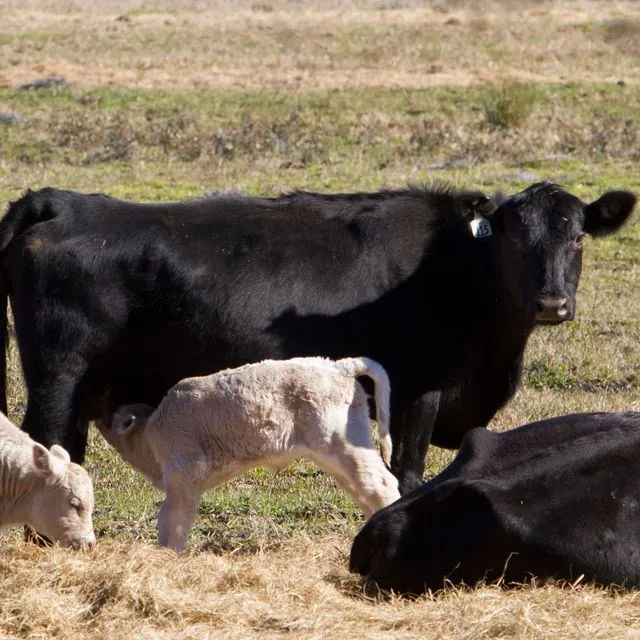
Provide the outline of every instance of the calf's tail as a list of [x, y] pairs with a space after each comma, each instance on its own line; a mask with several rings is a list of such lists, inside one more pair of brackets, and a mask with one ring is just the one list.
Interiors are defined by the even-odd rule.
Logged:
[[373, 380], [375, 387], [374, 397], [376, 406], [376, 418], [381, 454], [386, 466], [390, 465], [392, 450], [392, 443], [389, 429], [390, 413], [390, 381], [385, 369], [376, 361], [366, 357], [359, 358], [347, 358], [337, 361], [341, 368], [346, 373], [355, 377], [366, 376]]

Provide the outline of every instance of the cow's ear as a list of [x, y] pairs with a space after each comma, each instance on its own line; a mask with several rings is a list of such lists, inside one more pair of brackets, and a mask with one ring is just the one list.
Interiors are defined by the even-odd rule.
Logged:
[[493, 229], [502, 233], [517, 235], [521, 234], [522, 224], [522, 220], [518, 208], [514, 206], [513, 199], [511, 198], [499, 204], [489, 218]]
[[70, 456], [66, 449], [56, 444], [53, 444], [50, 449], [50, 453], [60, 459], [67, 463], [71, 462]]
[[48, 484], [54, 483], [63, 477], [67, 467], [66, 463], [56, 456], [51, 454], [45, 447], [38, 443], [33, 444], [33, 460], [36, 468], [46, 479]]
[[631, 214], [636, 202], [636, 197], [633, 193], [626, 191], [611, 191], [606, 193], [597, 200], [585, 206], [584, 211], [585, 220], [584, 223], [584, 231], [589, 234], [596, 237], [601, 236], [605, 236], [618, 230], [627, 220]]
[[457, 194], [457, 200], [459, 208], [466, 219], [471, 220], [477, 215], [484, 217], [488, 217], [496, 210], [496, 202], [481, 191], [464, 191]]

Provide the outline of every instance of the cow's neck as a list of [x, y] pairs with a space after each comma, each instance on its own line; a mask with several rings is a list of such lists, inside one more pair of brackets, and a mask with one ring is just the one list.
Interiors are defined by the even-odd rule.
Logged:
[[527, 341], [536, 324], [535, 307], [535, 300], [537, 296], [535, 281], [527, 262], [526, 256], [522, 251], [515, 248], [514, 243], [507, 238], [501, 233], [497, 233], [494, 243], [497, 256], [497, 268], [496, 278], [498, 299], [497, 310], [497, 322], [505, 331], [504, 338], [508, 336], [514, 345], [520, 344], [523, 351]]

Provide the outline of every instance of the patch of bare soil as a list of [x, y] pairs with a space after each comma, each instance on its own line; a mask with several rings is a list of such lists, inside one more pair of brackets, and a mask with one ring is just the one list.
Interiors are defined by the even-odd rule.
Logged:
[[0, 86], [18, 86], [41, 75], [61, 75], [73, 84], [88, 86], [111, 84], [147, 88], [310, 91], [374, 87], [425, 87], [437, 85], [477, 85], [509, 80], [529, 82], [635, 82], [640, 74], [640, 8], [637, 2], [495, 2], [480, 6], [478, 2], [432, 2], [425, 8], [414, 2], [396, 3], [391, 11], [382, 2], [352, 1], [340, 6], [322, 3], [320, 11], [310, 2], [293, 3], [283, 0], [235, 5], [221, 0], [213, 4], [167, 2], [145, 5], [132, 1], [115, 3], [9, 2], [0, 27]]
[[[288, 72], [262, 70], [257, 75], [255, 69], [211, 69], [207, 71], [189, 71], [175, 75], [168, 69], [123, 70], [97, 64], [87, 68], [54, 60], [49, 60], [42, 63], [0, 71], [0, 86], [19, 86], [29, 79], [45, 76], [61, 76], [74, 85], [89, 86], [115, 85], [151, 89], [174, 89], [189, 90], [193, 89], [255, 91], [264, 90], [309, 91], [360, 89], [368, 87], [389, 88], [410, 88], [436, 86], [467, 86], [491, 84], [501, 77], [483, 70], [476, 70], [452, 72], [422, 71], [403, 71], [368, 69], [357, 69], [346, 71], [303, 70]], [[544, 82], [544, 76], [527, 73], [521, 73], [516, 70], [508, 76], [512, 79], [527, 82]], [[601, 80], [593, 76], [592, 81]]]

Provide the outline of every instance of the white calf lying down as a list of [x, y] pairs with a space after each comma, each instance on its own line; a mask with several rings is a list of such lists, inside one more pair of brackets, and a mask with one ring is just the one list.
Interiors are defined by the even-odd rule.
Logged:
[[124, 405], [115, 412], [110, 427], [99, 423], [100, 431], [128, 462], [146, 475], [166, 496], [158, 517], [158, 544], [182, 550], [195, 517], [201, 493], [254, 467], [279, 468], [300, 457], [308, 457], [334, 476], [339, 485], [351, 494], [368, 516], [399, 498], [397, 480], [385, 466], [373, 442], [369, 424], [368, 397], [356, 378], [365, 375], [374, 381], [380, 449], [387, 465], [391, 455], [391, 441], [388, 430], [390, 389], [387, 375], [381, 365], [367, 358], [350, 358], [334, 361], [322, 358], [297, 358], [282, 361], [269, 360], [219, 372], [209, 376], [189, 378], [179, 382], [169, 391], [156, 410], [146, 405]]
[[49, 450], [37, 443], [0, 413], [0, 526], [27, 524], [50, 539], [76, 548], [96, 543], [92, 522], [94, 502], [92, 482], [87, 473], [81, 466], [71, 462], [67, 450], [55, 444]]

